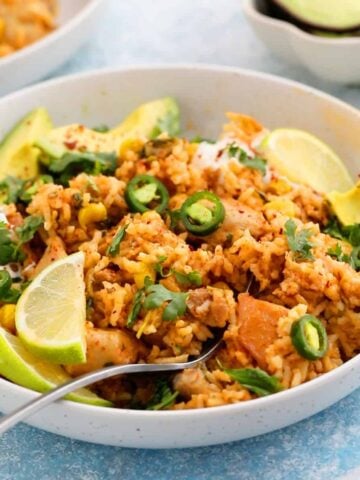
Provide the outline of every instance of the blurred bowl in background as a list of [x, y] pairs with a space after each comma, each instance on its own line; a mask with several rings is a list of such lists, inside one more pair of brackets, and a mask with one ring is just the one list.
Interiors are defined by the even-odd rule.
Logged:
[[267, 4], [266, 0], [242, 0], [244, 14], [259, 39], [275, 54], [280, 58], [290, 64], [302, 65], [316, 75], [324, 80], [346, 84], [360, 83], [360, 37], [350, 37], [330, 38], [314, 35], [306, 32], [289, 22], [268, 16]]
[[105, 0], [58, 0], [59, 6], [59, 13], [56, 30], [30, 45], [7, 56], [0, 58], [0, 95], [6, 94], [41, 78], [58, 67], [74, 54], [90, 35], [99, 20], [99, 16], [105, 5]]

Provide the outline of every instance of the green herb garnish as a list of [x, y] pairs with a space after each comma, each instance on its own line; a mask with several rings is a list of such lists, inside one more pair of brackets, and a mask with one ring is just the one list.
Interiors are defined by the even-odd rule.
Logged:
[[10, 204], [13, 203], [17, 203], [18, 200], [23, 188], [24, 181], [15, 177], [11, 176], [6, 176], [0, 183], [0, 203]]
[[224, 369], [224, 372], [228, 374], [231, 378], [239, 383], [250, 391], [254, 393], [259, 396], [266, 396], [281, 391], [282, 387], [279, 380], [275, 376], [271, 376], [264, 371], [260, 369], [256, 368], [245, 368], [241, 369]]
[[160, 256], [158, 257], [158, 261], [155, 265], [154, 263], [154, 269], [157, 274], [162, 278], [166, 278], [171, 275], [171, 271], [165, 272], [164, 273], [164, 268], [163, 264], [167, 259], [167, 257], [165, 256]]
[[202, 278], [199, 272], [195, 271], [193, 271], [187, 274], [172, 270], [171, 272], [173, 273], [175, 277], [178, 284], [185, 287], [188, 287], [192, 285], [199, 287], [202, 285]]
[[190, 140], [190, 143], [204, 143], [215, 144], [216, 142], [216, 141], [211, 139], [205, 138], [201, 136], [198, 135], [194, 137]]
[[315, 245], [309, 241], [312, 234], [311, 230], [307, 229], [303, 229], [297, 233], [297, 226], [293, 219], [289, 219], [285, 224], [285, 233], [290, 248], [295, 254], [298, 259], [307, 260], [313, 260], [313, 256], [311, 252], [311, 248]]
[[257, 156], [251, 157], [240, 147], [233, 143], [227, 147], [228, 153], [230, 156], [236, 159], [243, 165], [249, 168], [259, 170], [263, 176], [266, 174], [266, 168], [267, 164], [266, 160], [261, 158]]
[[25, 218], [24, 223], [20, 226], [15, 229], [16, 234], [19, 240], [18, 247], [19, 248], [24, 244], [32, 240], [34, 236], [38, 229], [42, 226], [44, 221], [41, 216], [32, 215]]
[[120, 249], [120, 245], [126, 234], [126, 230], [128, 226], [129, 225], [125, 225], [125, 226], [120, 228], [115, 235], [110, 245], [107, 250], [106, 254], [113, 257], [115, 256], [119, 253]]
[[128, 327], [132, 327], [136, 321], [138, 316], [140, 312], [144, 301], [145, 295], [145, 287], [136, 292], [136, 293], [133, 300], [132, 306], [127, 319], [127, 325]]
[[5, 222], [0, 222], [0, 265], [6, 265], [11, 262], [17, 262], [23, 260], [24, 256], [23, 252], [19, 251], [17, 244], [12, 240], [11, 236], [11, 232]]
[[149, 310], [161, 307], [165, 302], [167, 304], [163, 312], [162, 319], [165, 321], [170, 321], [174, 320], [178, 317], [184, 315], [186, 310], [186, 302], [188, 295], [187, 293], [179, 292], [173, 292], [169, 290], [161, 284], [151, 285], [146, 287], [146, 297], [143, 306], [146, 310]]
[[179, 393], [178, 391], [173, 392], [170, 387], [167, 380], [161, 379], [156, 382], [155, 387], [155, 391], [153, 396], [145, 409], [150, 410], [160, 410], [171, 406], [174, 402]]
[[102, 153], [80, 152], [65, 153], [60, 159], [53, 159], [50, 163], [48, 168], [54, 175], [57, 182], [67, 186], [70, 179], [79, 173], [84, 172], [90, 175], [108, 174], [112, 174], [115, 172], [117, 164], [117, 157], [116, 153]]

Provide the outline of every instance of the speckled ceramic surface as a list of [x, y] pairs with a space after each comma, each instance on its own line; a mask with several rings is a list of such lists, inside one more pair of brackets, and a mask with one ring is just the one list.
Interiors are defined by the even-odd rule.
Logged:
[[[151, 479], [202, 480], [256, 480], [260, 478], [267, 480], [326, 480], [330, 479], [355, 480], [360, 479], [360, 416], [359, 411], [360, 389], [350, 396], [316, 416], [292, 426], [270, 434], [230, 444], [211, 447], [180, 450], [137, 450], [95, 445], [71, 440], [23, 425], [16, 428], [0, 440], [0, 479], [5, 480], [96, 480], [119, 478], [127, 480]], [[356, 106], [360, 107], [360, 94], [356, 87], [340, 87], [315, 78], [300, 66], [289, 67], [269, 54], [268, 50], [255, 37], [241, 15], [240, 0], [157, 0], [150, 1], [138, 0], [107, 0], [107, 10], [90, 42], [55, 75], [61, 75], [94, 68], [149, 62], [205, 62], [239, 66], [272, 73], [301, 81], [326, 91]]]

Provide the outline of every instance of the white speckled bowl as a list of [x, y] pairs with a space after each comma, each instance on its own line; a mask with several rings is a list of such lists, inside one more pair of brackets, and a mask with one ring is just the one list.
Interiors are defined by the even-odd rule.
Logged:
[[[164, 95], [173, 95], [180, 101], [185, 131], [211, 137], [217, 135], [224, 120], [224, 112], [231, 110], [253, 115], [270, 128], [287, 126], [310, 130], [331, 145], [341, 156], [355, 175], [359, 169], [360, 138], [358, 134], [360, 112], [334, 98], [300, 84], [263, 74], [222, 67], [192, 66], [166, 66], [168, 67], [131, 68], [78, 75], [52, 81], [29, 88], [0, 100], [0, 136], [25, 113], [39, 105], [46, 106], [57, 124], [79, 121], [91, 126], [102, 123], [116, 124], [127, 113], [142, 102]], [[30, 419], [30, 424], [52, 432], [87, 441], [120, 446], [147, 448], [166, 448], [200, 446], [232, 441], [265, 433], [294, 423], [318, 412], [344, 397], [360, 385], [360, 355], [332, 372], [301, 386], [269, 397], [227, 406], [198, 410], [153, 412], [102, 408], [61, 401], [45, 409]], [[9, 412], [38, 394], [0, 379], [0, 410]]]
[[289, 22], [270, 17], [266, 13], [266, 6], [264, 0], [242, 0], [243, 12], [259, 39], [280, 58], [291, 64], [300, 64], [317, 76], [325, 80], [337, 83], [351, 84], [360, 82], [360, 37], [329, 38], [313, 35], [306, 32]]
[[58, 27], [55, 31], [29, 46], [10, 55], [0, 59], [0, 94], [5, 94], [39, 79], [58, 67], [74, 54], [79, 47], [86, 41], [101, 17], [101, 12], [105, 5], [105, 0], [58, 0], [59, 10]]

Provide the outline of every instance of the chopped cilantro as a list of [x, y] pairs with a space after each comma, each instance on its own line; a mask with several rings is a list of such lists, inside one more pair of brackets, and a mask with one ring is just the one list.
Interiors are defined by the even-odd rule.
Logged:
[[199, 287], [202, 285], [202, 278], [199, 272], [195, 271], [189, 272], [191, 273], [186, 274], [173, 270], [171, 271], [174, 275], [178, 284], [185, 287], [192, 285]]
[[127, 325], [128, 327], [132, 327], [136, 321], [142, 307], [145, 296], [145, 288], [141, 288], [143, 289], [138, 290], [134, 296], [132, 306], [127, 319]]
[[184, 315], [186, 310], [186, 302], [188, 295], [187, 293], [179, 292], [173, 292], [169, 290], [161, 284], [157, 284], [155, 285], [148, 285], [146, 288], [146, 295], [147, 295], [143, 304], [144, 308], [148, 310], [158, 308], [162, 306], [166, 302], [167, 304], [163, 312], [162, 319], [165, 321], [170, 321], [174, 320], [178, 317]]
[[312, 231], [308, 229], [304, 229], [296, 233], [297, 226], [293, 219], [289, 219], [285, 224], [285, 233], [290, 248], [295, 254], [298, 259], [305, 260], [313, 260], [313, 256], [310, 249], [314, 246], [309, 240], [312, 235]]
[[264, 371], [258, 368], [244, 368], [240, 369], [223, 369], [232, 379], [236, 381], [249, 390], [259, 396], [266, 396], [281, 391], [282, 387], [279, 381], [275, 376], [271, 376]]
[[15, 231], [19, 241], [18, 248], [33, 239], [34, 236], [38, 229], [42, 226], [44, 221], [41, 216], [32, 215], [25, 218], [24, 223], [20, 226], [15, 229]]
[[13, 203], [17, 203], [18, 200], [23, 188], [24, 181], [15, 177], [11, 176], [6, 176], [0, 183], [0, 203], [10, 204]]
[[171, 275], [171, 271], [165, 272], [164, 273], [164, 268], [163, 264], [167, 259], [167, 257], [165, 256], [159, 256], [158, 258], [158, 262], [154, 265], [154, 269], [156, 273], [158, 273], [161, 278], [165, 278]]
[[106, 254], [113, 257], [118, 254], [120, 249], [120, 245], [126, 234], [126, 230], [128, 226], [129, 225], [125, 225], [125, 226], [120, 228], [115, 235], [110, 245], [107, 250]]
[[17, 262], [23, 260], [24, 256], [23, 252], [19, 251], [17, 244], [12, 240], [11, 236], [11, 232], [8, 227], [6, 223], [0, 221], [0, 265], [6, 265], [11, 262]]
[[146, 408], [148, 410], [160, 410], [171, 406], [174, 402], [179, 393], [178, 391], [173, 392], [170, 387], [167, 380], [161, 379], [156, 382], [155, 387], [155, 391], [151, 399]]
[[52, 174], [57, 175], [55, 179], [58, 183], [67, 185], [70, 179], [79, 173], [84, 172], [91, 175], [108, 174], [114, 174], [117, 164], [117, 156], [115, 152], [111, 153], [72, 152], [64, 154], [60, 159], [53, 159], [50, 163], [48, 168]]
[[228, 153], [230, 156], [236, 159], [243, 165], [249, 168], [259, 170], [263, 176], [266, 174], [266, 167], [267, 163], [266, 160], [261, 158], [257, 156], [251, 157], [240, 147], [233, 143], [227, 147]]

